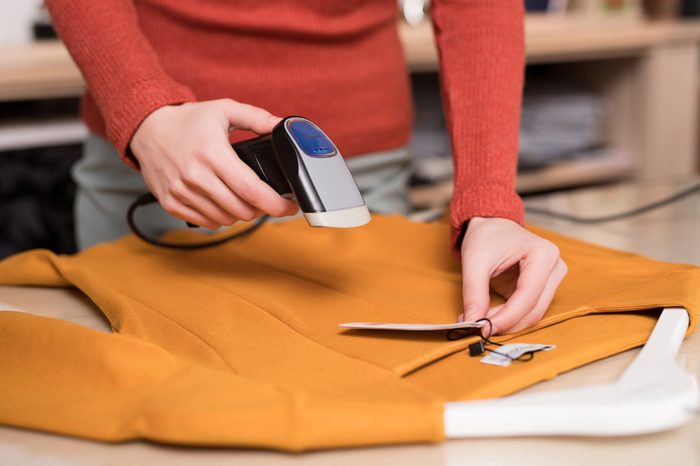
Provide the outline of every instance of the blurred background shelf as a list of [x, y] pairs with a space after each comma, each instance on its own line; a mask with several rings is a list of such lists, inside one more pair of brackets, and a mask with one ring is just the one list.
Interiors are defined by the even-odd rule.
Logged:
[[[541, 168], [522, 171], [518, 174], [517, 183], [517, 192], [522, 195], [546, 192], [555, 190], [566, 189], [628, 179], [633, 175], [633, 160], [626, 151], [614, 148], [602, 148], [585, 153], [577, 154], [569, 159], [556, 162]], [[413, 187], [410, 191], [411, 204], [419, 209], [434, 209], [448, 205], [453, 189], [452, 180], [446, 179], [433, 184]]]
[[16, 45], [0, 46], [0, 101], [10, 101], [64, 97], [76, 97], [81, 95], [85, 86], [79, 71], [62, 43], [56, 40], [50, 40], [33, 43]]
[[634, 161], [626, 151], [613, 148], [607, 148], [578, 154], [570, 159], [554, 162], [540, 169], [527, 170], [519, 173], [517, 181], [517, 191], [521, 194], [527, 194], [588, 185], [604, 182], [616, 181], [630, 178], [634, 172]]
[[87, 129], [79, 118], [54, 118], [37, 121], [17, 122], [0, 124], [0, 157], [4, 151], [12, 151], [31, 148], [48, 147], [78, 144], [85, 140], [88, 133]]
[[[567, 62], [588, 59], [614, 58], [640, 56], [654, 47], [677, 44], [700, 42], [700, 20], [678, 20], [654, 21], [619, 19], [595, 20], [585, 17], [530, 15], [526, 21], [526, 59], [529, 64]], [[410, 70], [416, 72], [437, 70], [438, 58], [435, 46], [433, 30], [429, 21], [413, 24], [401, 23], [399, 29], [401, 40], [404, 46], [404, 51]]]
[[[518, 189], [522, 193], [604, 182], [623, 176], [646, 180], [683, 176], [696, 173], [700, 164], [698, 140], [700, 103], [700, 83], [697, 78], [700, 67], [700, 21], [696, 19], [647, 20], [632, 16], [615, 19], [588, 15], [569, 14], [565, 15], [529, 15], [526, 21], [526, 56], [528, 70], [546, 67], [554, 82], [574, 82], [591, 90], [602, 97], [605, 113], [602, 145], [621, 149], [630, 155], [624, 168], [594, 160], [587, 164], [580, 162], [563, 162], [548, 170], [518, 173]], [[409, 68], [415, 74], [435, 73], [438, 67], [433, 31], [429, 21], [412, 24], [400, 24], [400, 34]]]

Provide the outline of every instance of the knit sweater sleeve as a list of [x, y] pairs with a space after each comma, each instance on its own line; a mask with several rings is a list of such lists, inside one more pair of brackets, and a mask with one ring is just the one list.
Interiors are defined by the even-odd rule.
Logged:
[[443, 98], [448, 128], [451, 137], [455, 170], [455, 187], [451, 204], [452, 245], [458, 252], [462, 231], [470, 218], [478, 216], [507, 218], [522, 223], [524, 219], [523, 205], [515, 190], [519, 122], [524, 70], [524, 9], [522, 0], [433, 0], [431, 12], [439, 55]]
[[47, 0], [46, 3], [57, 31], [80, 69], [86, 81], [89, 92], [95, 100], [106, 125], [106, 135], [128, 164], [135, 166], [134, 160], [127, 156], [128, 146], [134, 133], [142, 121], [153, 111], [162, 106], [196, 100], [193, 92], [187, 87], [177, 82], [165, 72], [159, 62], [158, 56], [140, 28], [137, 14], [132, 0], [95, 1], [91, 0]]

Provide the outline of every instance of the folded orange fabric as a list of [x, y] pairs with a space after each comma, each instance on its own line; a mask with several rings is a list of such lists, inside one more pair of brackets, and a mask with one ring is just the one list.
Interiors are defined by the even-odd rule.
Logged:
[[[413, 223], [398, 216], [375, 216], [368, 226], [353, 230], [309, 229], [303, 221], [266, 225], [253, 235], [214, 249], [195, 251], [160, 250], [131, 237], [92, 248], [74, 256], [58, 256], [39, 249], [0, 261], [0, 284], [76, 287], [94, 301], [110, 322], [114, 333], [97, 332], [76, 324], [14, 312], [0, 312], [0, 423], [108, 441], [142, 438], [171, 443], [257, 447], [294, 450], [442, 440], [443, 402], [505, 395], [578, 366], [639, 345], [646, 340], [661, 306], [683, 306], [691, 313], [691, 330], [696, 327], [700, 303], [700, 268], [666, 263], [587, 244], [535, 228], [536, 232], [557, 244], [570, 270], [546, 316], [535, 327], [499, 340], [557, 344], [556, 350], [538, 354], [533, 361], [503, 368], [481, 364], [463, 351], [473, 339], [446, 341], [444, 333], [361, 332], [340, 329], [337, 324], [350, 321], [453, 322], [461, 309], [461, 279], [459, 267], [449, 253], [449, 225]], [[196, 232], [177, 232], [177, 239], [200, 237]]]

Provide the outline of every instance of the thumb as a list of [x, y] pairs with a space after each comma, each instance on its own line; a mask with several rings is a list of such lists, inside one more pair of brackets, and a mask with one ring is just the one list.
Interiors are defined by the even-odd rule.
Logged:
[[462, 264], [463, 302], [464, 308], [463, 321], [475, 321], [484, 317], [489, 309], [490, 301], [489, 287], [490, 279], [490, 274], [488, 265], [468, 260], [464, 255]]
[[273, 115], [265, 110], [251, 105], [245, 104], [229, 99], [222, 99], [220, 102], [230, 125], [233, 129], [253, 131], [258, 134], [268, 134], [281, 119]]

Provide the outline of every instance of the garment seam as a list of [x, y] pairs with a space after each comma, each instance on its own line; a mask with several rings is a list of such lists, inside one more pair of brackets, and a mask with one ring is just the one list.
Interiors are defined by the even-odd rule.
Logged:
[[[207, 343], [201, 336], [189, 329], [184, 326], [176, 320], [159, 311], [150, 305], [145, 303], [138, 299], [130, 295], [129, 298], [153, 311], [167, 320], [173, 323], [188, 333], [193, 336], [202, 343], [208, 348], [223, 362], [225, 366], [229, 368], [232, 373], [237, 374], [237, 372], [221, 354], [218, 350], [214, 348], [211, 344]], [[181, 354], [180, 357], [185, 357], [186, 360], [187, 358]]]

